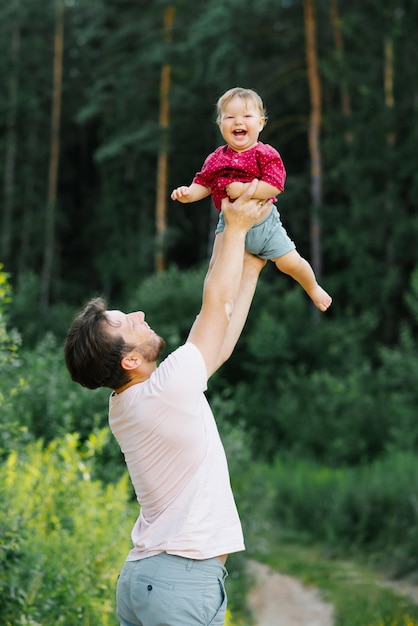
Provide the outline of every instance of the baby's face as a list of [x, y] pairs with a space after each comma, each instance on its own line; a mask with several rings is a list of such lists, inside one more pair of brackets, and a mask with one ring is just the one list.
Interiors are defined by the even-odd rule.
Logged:
[[225, 106], [218, 124], [223, 137], [226, 142], [233, 149], [238, 152], [242, 152], [251, 148], [257, 143], [259, 135], [264, 125], [265, 120], [261, 113], [257, 104], [250, 99], [246, 99], [236, 96], [229, 101]]

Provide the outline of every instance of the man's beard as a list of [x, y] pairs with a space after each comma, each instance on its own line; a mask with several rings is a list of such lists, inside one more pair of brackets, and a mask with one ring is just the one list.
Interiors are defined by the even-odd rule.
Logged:
[[146, 362], [152, 363], [157, 361], [165, 347], [166, 343], [164, 339], [156, 335], [154, 339], [145, 342], [136, 347], [141, 354]]

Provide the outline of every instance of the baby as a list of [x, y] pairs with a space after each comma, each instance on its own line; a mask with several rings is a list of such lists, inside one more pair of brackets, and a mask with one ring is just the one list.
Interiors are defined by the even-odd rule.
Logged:
[[[221, 209], [222, 198], [228, 197], [232, 200], [236, 199], [255, 178], [259, 181], [253, 197], [263, 203], [269, 199], [276, 200], [276, 196], [283, 192], [286, 174], [280, 154], [273, 147], [257, 140], [266, 123], [265, 109], [261, 98], [255, 91], [238, 87], [229, 90], [219, 98], [217, 105], [217, 122], [226, 144], [218, 148], [206, 158], [201, 171], [197, 173], [190, 186], [181, 186], [172, 191], [171, 198], [184, 203], [195, 202], [211, 195], [216, 209], [220, 211], [211, 263], [212, 265], [220, 249], [225, 225]], [[281, 222], [279, 213], [275, 205], [266, 204], [266, 209], [258, 223], [246, 235], [246, 249], [260, 258], [271, 260], [281, 272], [289, 275], [300, 284], [320, 311], [325, 312], [331, 304], [332, 298], [318, 283], [311, 265], [297, 252], [294, 242], [290, 239]]]

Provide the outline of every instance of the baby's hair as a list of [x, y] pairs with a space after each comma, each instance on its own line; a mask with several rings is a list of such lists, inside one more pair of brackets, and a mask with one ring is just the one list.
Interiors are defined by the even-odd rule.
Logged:
[[253, 102], [259, 110], [260, 116], [264, 118], [264, 123], [267, 123], [267, 117], [263, 102], [258, 93], [253, 90], [239, 87], [235, 87], [227, 91], [218, 99], [217, 105], [217, 122], [221, 121], [222, 114], [226, 105], [235, 97], [239, 97], [244, 100]]

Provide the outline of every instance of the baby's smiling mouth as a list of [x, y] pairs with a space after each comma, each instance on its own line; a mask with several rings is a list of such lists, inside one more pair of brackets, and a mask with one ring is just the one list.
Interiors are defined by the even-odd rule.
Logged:
[[247, 132], [243, 129], [236, 129], [238, 130], [234, 130], [233, 133], [235, 135], [245, 135], [246, 133]]

